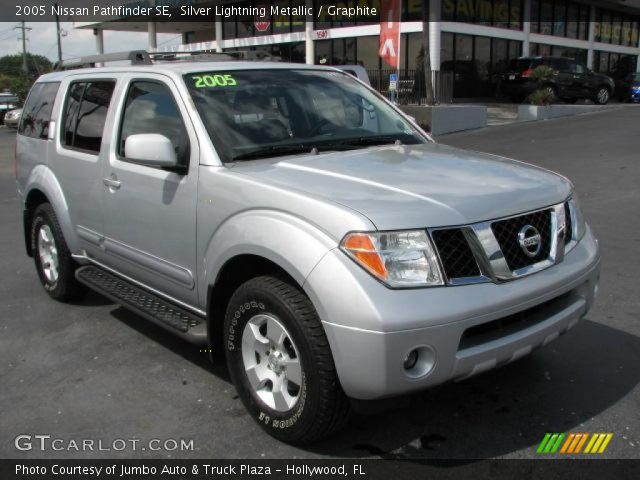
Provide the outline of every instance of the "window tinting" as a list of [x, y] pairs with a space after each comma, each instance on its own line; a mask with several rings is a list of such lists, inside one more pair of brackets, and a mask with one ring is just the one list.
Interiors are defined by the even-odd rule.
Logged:
[[48, 136], [48, 131], [51, 118], [51, 114], [56, 95], [58, 91], [60, 82], [52, 82], [50, 83], [38, 83], [34, 85], [25, 105], [23, 110], [22, 117], [19, 128], [19, 134], [35, 138], [46, 139]]
[[166, 86], [160, 83], [140, 81], [132, 83], [127, 94], [125, 109], [122, 120], [118, 155], [124, 159], [124, 149], [127, 137], [131, 135], [153, 133], [163, 135], [171, 140], [175, 149], [180, 165], [187, 165], [189, 156], [189, 138], [176, 102], [172, 94]]
[[72, 147], [76, 121], [77, 119], [77, 115], [83, 92], [85, 87], [85, 83], [73, 83], [69, 88], [65, 106], [63, 121], [63, 129], [61, 141], [64, 145]]
[[98, 81], [94, 82], [79, 82], [71, 84], [67, 98], [63, 123], [62, 142], [66, 146], [92, 152], [99, 152], [107, 113], [115, 84], [113, 81]]

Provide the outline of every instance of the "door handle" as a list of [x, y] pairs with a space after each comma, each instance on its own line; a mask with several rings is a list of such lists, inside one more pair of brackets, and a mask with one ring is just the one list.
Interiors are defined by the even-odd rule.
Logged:
[[111, 189], [119, 189], [121, 185], [121, 183], [114, 174], [109, 177], [105, 178], [103, 178], [103, 182], [105, 186], [109, 187]]

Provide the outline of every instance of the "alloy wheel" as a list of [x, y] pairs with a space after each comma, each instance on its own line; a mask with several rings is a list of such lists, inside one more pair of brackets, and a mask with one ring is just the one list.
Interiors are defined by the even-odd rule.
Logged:
[[300, 396], [302, 388], [302, 368], [297, 349], [290, 334], [281, 322], [273, 314], [260, 314], [252, 317], [245, 326], [242, 338], [242, 355], [245, 372], [250, 385], [254, 392], [268, 407], [279, 412], [287, 412], [295, 406]]

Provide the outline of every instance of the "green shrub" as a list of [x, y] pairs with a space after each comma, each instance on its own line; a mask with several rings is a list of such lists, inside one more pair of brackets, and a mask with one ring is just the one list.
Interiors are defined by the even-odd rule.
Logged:
[[542, 89], [532, 92], [527, 98], [527, 102], [533, 105], [542, 106], [547, 106], [551, 104], [554, 100], [553, 94], [546, 89]]

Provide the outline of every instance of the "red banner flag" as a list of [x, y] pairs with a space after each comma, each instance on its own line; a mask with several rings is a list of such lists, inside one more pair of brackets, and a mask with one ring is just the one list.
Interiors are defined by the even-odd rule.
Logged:
[[400, 32], [401, 8], [401, 0], [381, 0], [380, 21], [379, 55], [387, 64], [396, 69], [399, 68]]

